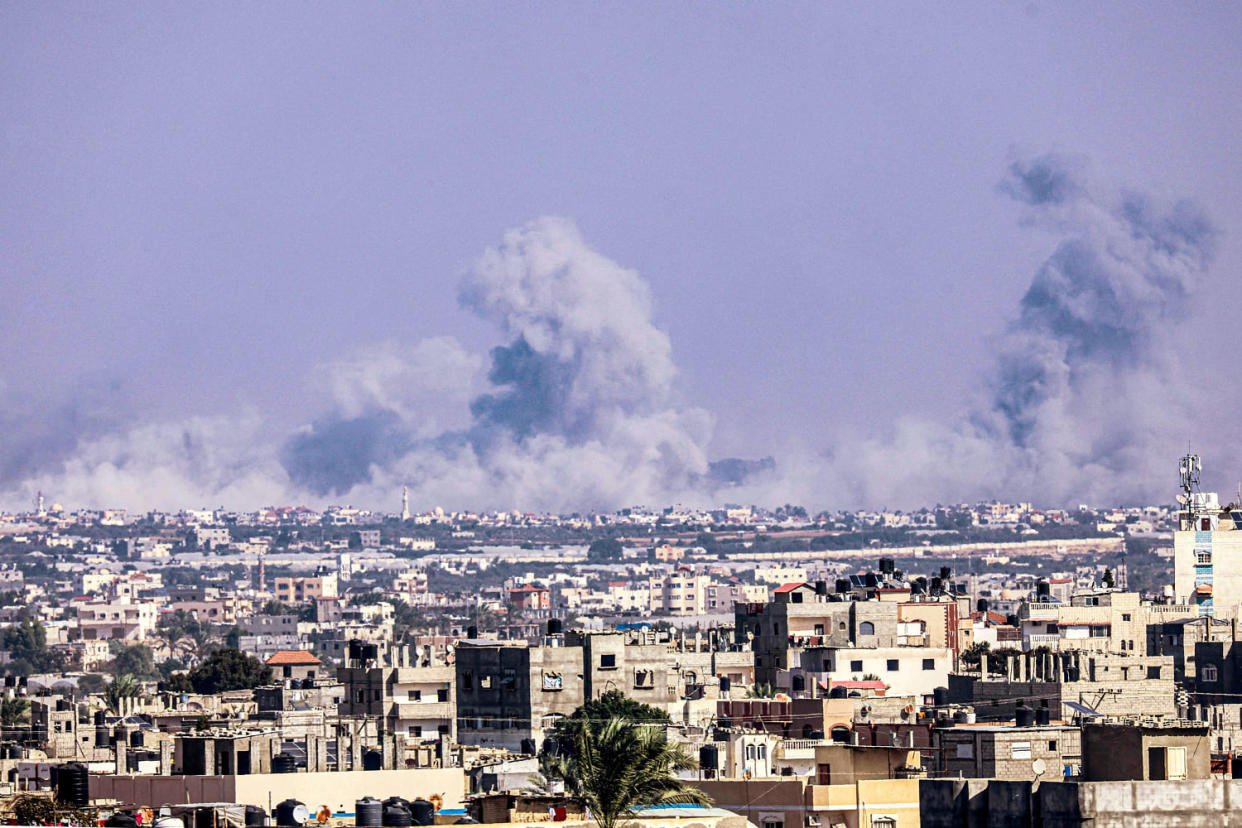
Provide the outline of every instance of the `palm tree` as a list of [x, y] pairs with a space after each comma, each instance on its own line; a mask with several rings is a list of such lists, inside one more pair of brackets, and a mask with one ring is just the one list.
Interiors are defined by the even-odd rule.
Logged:
[[773, 685], [760, 683], [752, 686], [746, 693], [746, 698], [763, 699], [773, 699], [776, 695], [776, 689]]
[[698, 763], [680, 747], [667, 742], [663, 726], [640, 724], [613, 717], [597, 732], [585, 721], [577, 721], [573, 734], [574, 751], [565, 764], [565, 782], [569, 791], [584, 801], [600, 828], [617, 828], [623, 818], [638, 808], [666, 804], [710, 804], [711, 800], [701, 791], [687, 785], [675, 776], [675, 771], [696, 768]]
[[109, 710], [119, 715], [124, 715], [125, 700], [141, 696], [141, 685], [133, 675], [122, 675], [116, 677], [104, 692], [104, 699]]

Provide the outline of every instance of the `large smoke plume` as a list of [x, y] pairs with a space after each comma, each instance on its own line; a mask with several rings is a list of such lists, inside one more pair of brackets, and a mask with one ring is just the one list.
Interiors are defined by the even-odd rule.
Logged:
[[709, 464], [712, 417], [678, 400], [670, 340], [652, 321], [651, 295], [643, 279], [592, 249], [569, 220], [548, 217], [507, 233], [463, 278], [460, 303], [497, 327], [504, 338], [485, 360], [449, 338], [374, 345], [318, 369], [313, 379], [326, 401], [320, 414], [289, 435], [254, 414], [127, 427], [90, 419], [45, 441], [37, 431], [0, 454], [0, 489], [24, 502], [37, 486], [73, 505], [175, 506], [213, 504], [252, 508], [264, 502], [346, 502], [391, 508], [396, 490], [407, 484], [417, 506], [575, 510], [673, 502], [800, 502], [812, 507], [900, 506], [983, 497], [1029, 498], [1046, 503], [1148, 499], [1162, 491], [1169, 455], [1187, 415], [1182, 375], [1165, 338], [1168, 326], [1184, 318], [1211, 262], [1215, 230], [1194, 204], [1098, 186], [1078, 159], [1048, 156], [1013, 162], [998, 190], [1024, 207], [1024, 221], [1060, 239], [1027, 288], [1010, 325], [993, 340], [995, 367], [954, 424], [902, 417], [872, 433], [834, 433], [829, 446], [791, 450], [772, 462]]

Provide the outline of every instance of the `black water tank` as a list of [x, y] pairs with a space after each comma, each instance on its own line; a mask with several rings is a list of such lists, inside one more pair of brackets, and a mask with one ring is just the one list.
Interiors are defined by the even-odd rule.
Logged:
[[277, 774], [286, 774], [296, 772], [296, 758], [291, 754], [285, 752], [281, 752], [273, 756], [271, 762], [271, 772]]
[[383, 805], [381, 819], [382, 825], [388, 828], [406, 828], [412, 824], [411, 810], [402, 801]]
[[712, 744], [706, 744], [700, 748], [699, 755], [699, 760], [700, 768], [706, 770], [715, 770], [718, 768], [719, 754], [718, 748]]
[[847, 579], [836, 579], [835, 584], [835, 591], [839, 594], [844, 594], [850, 592], [850, 581]]
[[304, 803], [293, 799], [287, 799], [277, 804], [275, 810], [275, 815], [276, 825], [280, 827], [301, 825], [301, 822], [295, 818], [295, 811], [299, 808], [305, 808]]
[[137, 822], [133, 815], [120, 812], [116, 812], [107, 818], [104, 824], [108, 828], [136, 828]]
[[563, 625], [561, 620], [556, 618], [552, 618], [547, 621], [547, 633], [549, 636], [562, 634], [563, 630]]
[[940, 569], [940, 577], [942, 581], [947, 581], [951, 578], [952, 572], [952, 568], [948, 566], [942, 566]]
[[966, 723], [968, 720], [968, 716], [966, 712], [962, 710], [958, 710], [953, 712], [952, 718], [953, 722], [959, 724]]
[[818, 595], [827, 595], [828, 593], [827, 582], [823, 580], [817, 580], [815, 583], [815, 593]]
[[60, 802], [75, 808], [86, 808], [89, 804], [89, 774], [87, 768], [79, 763], [68, 763], [60, 767], [56, 783], [56, 799]]
[[942, 579], [938, 577], [932, 577], [930, 583], [929, 588], [930, 594], [936, 595], [940, 593], [942, 588]]
[[878, 579], [874, 572], [869, 571], [864, 575], [865, 579], [864, 583], [867, 588], [876, 588], [878, 585]]
[[391, 796], [382, 801], [383, 806], [392, 806], [394, 805], [406, 808], [408, 810], [412, 810], [411, 802], [403, 797], [397, 796]]
[[801, 692], [805, 690], [805, 679], [803, 675], [799, 674], [795, 674], [791, 679], [791, 690], [794, 692]]
[[261, 828], [267, 824], [267, 812], [263, 807], [255, 805], [246, 805], [244, 815], [245, 825], [249, 828]]
[[879, 569], [882, 574], [891, 575], [895, 572], [895, 560], [892, 558], [879, 558]]
[[1050, 726], [1050, 710], [1046, 707], [1041, 707], [1036, 709], [1035, 708], [1034, 719], [1036, 726]]
[[837, 686], [838, 687], [832, 687], [829, 692], [829, 698], [839, 699], [848, 697], [846, 688]]
[[938, 708], [946, 706], [949, 702], [949, 692], [947, 687], [936, 687], [933, 691], [933, 705]]
[[727, 676], [723, 676], [719, 678], [719, 688], [722, 693], [730, 691], [731, 687], [731, 681]]
[[1035, 714], [1033, 710], [1024, 706], [1019, 706], [1015, 708], [1015, 727], [1029, 727], [1033, 726], [1035, 719]]
[[20, 745], [15, 743], [6, 743], [0, 746], [0, 759], [22, 759], [22, 749]]
[[434, 824], [435, 811], [435, 807], [430, 801], [420, 798], [414, 800], [411, 804], [413, 820], [413, 824], [421, 826], [429, 826]]
[[365, 797], [355, 802], [355, 825], [361, 828], [375, 828], [382, 824], [382, 803], [374, 797]]
[[363, 770], [368, 771], [378, 771], [382, 769], [383, 765], [383, 754], [378, 750], [371, 749], [363, 752], [362, 758]]
[[537, 749], [535, 740], [530, 738], [521, 739], [520, 752], [524, 755], [536, 755]]
[[1045, 597], [1050, 595], [1050, 585], [1048, 581], [1044, 580], [1037, 581], [1037, 597]]
[[984, 598], [981, 598], [977, 600], [976, 608], [977, 606], [977, 612], [981, 613], [985, 613], [989, 611], [989, 607], [990, 605], [988, 599]]
[[477, 626], [470, 625], [467, 629], [467, 639], [478, 639], [478, 630]]
[[726, 730], [731, 728], [732, 724], [731, 719], [725, 718], [721, 718], [723, 719], [718, 719], [717, 724], [718, 727]]

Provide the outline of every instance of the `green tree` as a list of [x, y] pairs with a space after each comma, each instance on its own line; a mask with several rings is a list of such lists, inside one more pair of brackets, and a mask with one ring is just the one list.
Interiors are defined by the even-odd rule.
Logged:
[[761, 684], [755, 685], [748, 689], [746, 696], [747, 698], [766, 699], [773, 699], [776, 695], [776, 691], [775, 687], [769, 684]]
[[601, 538], [593, 541], [588, 548], [588, 560], [596, 562], [621, 560], [623, 553], [623, 545], [614, 538]]
[[580, 720], [575, 723], [572, 733], [575, 750], [565, 763], [564, 776], [567, 790], [582, 799], [601, 828], [615, 828], [629, 815], [639, 808], [667, 804], [710, 804], [710, 799], [701, 791], [688, 785], [677, 777], [676, 772], [696, 768], [698, 763], [680, 747], [668, 742], [663, 728], [646, 725], [621, 718], [611, 718], [595, 729], [590, 721]]
[[44, 672], [63, 672], [68, 661], [63, 653], [47, 647], [46, 632], [42, 624], [29, 618], [24, 618], [20, 624], [6, 628], [0, 636], [0, 645], [10, 653], [10, 661], [6, 668], [7, 672], [23, 675]]
[[613, 719], [618, 719], [631, 723], [645, 723], [668, 724], [670, 720], [667, 713], [657, 708], [635, 700], [618, 690], [609, 690], [597, 698], [589, 699], [569, 716], [561, 719], [556, 723], [555, 734], [559, 737], [572, 738], [580, 721], [588, 723], [595, 732], [599, 732], [605, 723]]
[[1102, 583], [1104, 587], [1111, 589], [1114, 587], [1114, 577], [1111, 569], [1106, 567], [1106, 568], [1102, 577]]
[[143, 644], [122, 648], [113, 659], [112, 674], [117, 677], [126, 676], [132, 676], [141, 679], [152, 679], [158, 677], [159, 673], [155, 666], [153, 653], [149, 647]]
[[0, 724], [7, 732], [29, 719], [29, 701], [22, 697], [0, 699]]
[[234, 648], [219, 648], [214, 651], [199, 665], [190, 671], [188, 678], [195, 692], [203, 694], [211, 694], [233, 690], [250, 689], [271, 682], [272, 670], [258, 660]]

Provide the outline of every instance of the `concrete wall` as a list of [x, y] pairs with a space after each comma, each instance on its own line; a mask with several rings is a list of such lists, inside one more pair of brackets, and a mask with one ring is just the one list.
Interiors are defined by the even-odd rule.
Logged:
[[988, 825], [1039, 826], [1043, 828], [1149, 826], [1159, 828], [1242, 825], [1242, 781], [1220, 779], [1154, 782], [1051, 782], [1033, 783], [1009, 781], [936, 779], [919, 781], [921, 824], [927, 828], [981, 828]]
[[126, 805], [145, 806], [197, 802], [229, 802], [258, 805], [268, 809], [288, 798], [298, 799], [313, 809], [324, 804], [335, 810], [353, 811], [354, 801], [366, 795], [382, 799], [393, 795], [412, 799], [438, 793], [444, 798], [444, 807], [460, 807], [466, 788], [465, 776], [460, 768], [434, 769], [274, 774], [237, 776], [90, 776], [91, 799], [115, 799]]

